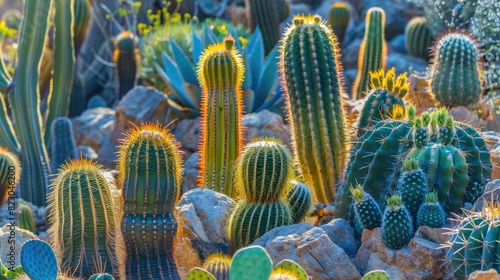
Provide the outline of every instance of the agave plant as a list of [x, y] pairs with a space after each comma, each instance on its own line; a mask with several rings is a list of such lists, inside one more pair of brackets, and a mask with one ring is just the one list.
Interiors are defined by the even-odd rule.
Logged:
[[[201, 88], [195, 71], [198, 60], [204, 49], [218, 41], [216, 36], [209, 26], [205, 24], [200, 37], [192, 28], [192, 50], [191, 57], [186, 54], [175, 40], [171, 38], [170, 42], [171, 56], [166, 52], [162, 52], [162, 61], [154, 63], [154, 68], [166, 85], [168, 93], [170, 106], [184, 117], [193, 118], [200, 115]], [[262, 33], [257, 29], [244, 48], [241, 40], [235, 40], [237, 48], [241, 52], [246, 69], [243, 84], [245, 113], [257, 112], [270, 107], [276, 103], [281, 97], [278, 85], [278, 60], [276, 47], [265, 59]], [[235, 28], [230, 27], [228, 31], [229, 35], [238, 38]]]

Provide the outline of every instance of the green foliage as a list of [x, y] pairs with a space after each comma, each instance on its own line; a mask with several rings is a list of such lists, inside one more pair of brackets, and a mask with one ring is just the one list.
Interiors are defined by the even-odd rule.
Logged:
[[21, 169], [19, 160], [16, 155], [8, 151], [7, 149], [0, 147], [0, 206], [4, 204], [9, 196], [9, 191], [12, 198], [21, 176]]
[[312, 194], [309, 187], [305, 184], [299, 181], [295, 180], [291, 180], [290, 183], [291, 186], [287, 194], [286, 201], [287, 201], [293, 216], [292, 219], [294, 223], [298, 223], [302, 222], [311, 208], [312, 204]]
[[363, 188], [358, 185], [356, 187], [352, 187], [350, 190], [354, 200], [354, 211], [357, 219], [361, 224], [362, 228], [371, 230], [377, 227], [381, 227], [382, 217], [382, 213], [377, 203], [370, 194], [364, 192]]
[[329, 13], [328, 22], [332, 28], [333, 32], [336, 36], [340, 44], [344, 41], [344, 38], [350, 21], [351, 15], [351, 11], [348, 5], [344, 2], [334, 2], [330, 8]]
[[72, 123], [70, 119], [65, 117], [57, 117], [52, 124], [51, 131], [52, 136], [51, 147], [50, 151], [51, 155], [51, 166], [52, 170], [56, 171], [65, 163], [72, 159], [76, 159], [78, 156], [77, 154], [75, 140], [73, 134], [73, 128]]
[[291, 126], [294, 153], [302, 175], [307, 184], [314, 187], [314, 195], [317, 201], [324, 203], [334, 201], [336, 185], [342, 177], [348, 148], [346, 136], [345, 119], [341, 98], [343, 94], [341, 85], [342, 75], [339, 59], [339, 51], [335, 37], [330, 27], [317, 16], [295, 16], [292, 24], [285, 33], [281, 45], [281, 70], [284, 80], [284, 85], [288, 98], [288, 115]]
[[424, 17], [415, 17], [410, 20], [407, 24], [405, 31], [405, 44], [407, 53], [415, 57], [422, 58], [427, 60], [430, 55], [430, 49], [432, 41], [432, 36], [431, 31], [427, 23], [427, 19]]
[[387, 205], [382, 220], [381, 235], [383, 244], [390, 249], [398, 250], [407, 245], [413, 236], [413, 225], [412, 218], [406, 208], [403, 204], [402, 199], [399, 195], [393, 195], [387, 199]]
[[27, 230], [31, 232], [35, 233], [36, 229], [36, 224], [34, 219], [32, 210], [30, 206], [26, 204], [21, 204], [18, 208], [16, 217], [17, 216], [19, 227], [21, 229]]
[[56, 258], [54, 251], [49, 244], [41, 240], [29, 240], [22, 245], [20, 256], [21, 254], [21, 261], [24, 271], [31, 279], [44, 280], [54, 280], [57, 278], [59, 270]]
[[443, 209], [441, 205], [438, 201], [438, 197], [436, 192], [431, 192], [426, 195], [425, 200], [420, 207], [417, 214], [417, 228], [421, 226], [427, 226], [431, 228], [440, 228], [444, 226], [445, 220], [445, 214]]

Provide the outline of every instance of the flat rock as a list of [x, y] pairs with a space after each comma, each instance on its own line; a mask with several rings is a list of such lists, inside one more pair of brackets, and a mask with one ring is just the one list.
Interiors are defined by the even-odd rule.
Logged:
[[291, 137], [290, 132], [287, 125], [285, 125], [281, 116], [275, 113], [271, 112], [267, 110], [263, 110], [257, 113], [252, 113], [244, 115], [242, 119], [242, 123], [245, 128], [244, 134], [245, 144], [256, 138], [271, 137], [276, 138], [280, 140], [291, 149]]
[[417, 71], [422, 71], [426, 70], [427, 66], [427, 62], [425, 60], [408, 55], [394, 52], [387, 55], [386, 63], [387, 63], [386, 69], [390, 69], [393, 67], [395, 67], [397, 73], [408, 72], [410, 67]]
[[355, 257], [358, 247], [354, 234], [354, 230], [345, 219], [334, 219], [327, 224], [320, 226], [326, 233], [332, 242], [337, 245], [341, 247], [346, 253], [350, 257]]
[[484, 193], [478, 198], [473, 207], [473, 211], [479, 212], [483, 208], [484, 202], [500, 202], [500, 179], [496, 179], [486, 184]]
[[109, 108], [101, 107], [86, 110], [79, 116], [73, 119], [73, 132], [76, 144], [80, 145], [88, 146], [98, 152], [106, 142], [110, 139], [115, 127], [115, 111]]
[[199, 122], [200, 124], [200, 117], [193, 119], [182, 119], [172, 131], [176, 139], [181, 145], [181, 149], [188, 153], [195, 153], [198, 149], [198, 143], [201, 136]]

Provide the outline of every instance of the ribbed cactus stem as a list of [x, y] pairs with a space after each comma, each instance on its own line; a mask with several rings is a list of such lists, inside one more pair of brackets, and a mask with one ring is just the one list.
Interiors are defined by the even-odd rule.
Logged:
[[200, 158], [199, 163], [201, 171], [198, 180], [198, 185], [232, 196], [233, 167], [242, 146], [242, 127], [241, 120], [243, 107], [242, 92], [241, 88], [244, 71], [244, 67], [240, 55], [234, 45], [234, 38], [228, 36], [223, 43], [211, 45], [204, 52], [198, 64], [198, 75], [202, 88], [201, 122], [200, 123], [202, 135], [199, 144]]
[[204, 262], [202, 268], [209, 272], [211, 274], [218, 280], [229, 280], [229, 272], [232, 260], [230, 256], [225, 255], [221, 253], [215, 253], [206, 258]]
[[405, 45], [407, 53], [413, 56], [425, 59], [428, 59], [430, 52], [430, 48], [432, 40], [432, 35], [428, 25], [426, 17], [415, 17], [410, 20], [407, 24], [405, 30]]
[[383, 216], [383, 221], [381, 229], [381, 235], [383, 244], [391, 249], [397, 250], [407, 245], [413, 236], [413, 226], [411, 217], [404, 205], [401, 197], [397, 195], [393, 195], [387, 199], [387, 206]]
[[417, 216], [417, 227], [423, 226], [427, 226], [431, 228], [439, 228], [443, 227], [445, 220], [445, 215], [444, 211], [442, 207], [438, 201], [438, 196], [436, 192], [431, 192], [426, 195], [425, 200], [420, 207]]
[[20, 229], [24, 229], [34, 233], [36, 229], [36, 225], [31, 207], [25, 204], [21, 204], [18, 209], [17, 213], [17, 217]]
[[339, 43], [343, 43], [344, 39], [351, 16], [351, 12], [349, 7], [347, 3], [343, 2], [337, 2], [332, 4], [329, 11], [328, 23], [329, 23], [331, 27], [339, 42]]
[[133, 88], [136, 84], [140, 61], [140, 55], [138, 49], [136, 35], [128, 31], [125, 31], [121, 33], [114, 39], [115, 47], [113, 59], [115, 64], [115, 68], [118, 80], [118, 98], [121, 99], [127, 92]]
[[52, 122], [51, 132], [52, 136], [51, 151], [51, 167], [54, 172], [58, 172], [57, 171], [64, 163], [69, 162], [70, 159], [75, 159], [79, 156], [77, 154], [75, 140], [73, 134], [73, 127], [70, 119], [65, 117], [59, 117]]
[[312, 202], [312, 194], [309, 187], [305, 184], [299, 181], [295, 180], [291, 180], [290, 183], [291, 187], [289, 189], [286, 200], [288, 203], [293, 216], [293, 220], [295, 223], [299, 223], [303, 221], [306, 216], [311, 208]]
[[7, 149], [0, 147], [0, 206], [6, 202], [8, 196], [14, 197], [16, 187], [21, 177], [21, 166], [19, 160], [16, 155], [8, 151]]
[[50, 227], [48, 232], [51, 236], [54, 249], [58, 258], [58, 263], [61, 270], [66, 271], [75, 277], [87, 278], [98, 271], [117, 274], [117, 245], [116, 241], [117, 229], [115, 206], [111, 192], [111, 185], [103, 174], [102, 167], [88, 160], [74, 160], [64, 165], [53, 182], [51, 192], [48, 198], [49, 219]]
[[366, 14], [366, 23], [364, 39], [361, 44], [358, 59], [358, 72], [354, 83], [352, 96], [354, 100], [362, 99], [366, 94], [369, 87], [370, 80], [369, 73], [374, 71], [385, 70], [387, 48], [384, 35], [385, 21], [385, 11], [377, 7], [371, 7]]
[[342, 74], [337, 43], [332, 31], [319, 16], [296, 16], [293, 20], [293, 24], [286, 30], [281, 46], [282, 53], [281, 68], [284, 77], [283, 84], [288, 97], [288, 116], [291, 128], [294, 152], [302, 175], [307, 184], [314, 187], [314, 194], [317, 201], [324, 203], [334, 201], [336, 186], [343, 176], [343, 171], [346, 161], [346, 156], [348, 147], [346, 138], [345, 118], [341, 99], [342, 93]]
[[264, 0], [245, 0], [248, 21], [250, 25], [250, 31], [254, 32], [257, 27], [262, 31], [265, 54], [269, 54], [274, 47], [278, 42], [280, 38], [280, 22], [283, 21], [284, 14], [286, 14], [287, 4], [285, 0], [276, 0], [272, 1]]
[[91, 7], [90, 0], [73, 0], [74, 2], [73, 10], [74, 16], [74, 28], [73, 26], [74, 34], [74, 38], [75, 54], [78, 55], [85, 39], [91, 16]]

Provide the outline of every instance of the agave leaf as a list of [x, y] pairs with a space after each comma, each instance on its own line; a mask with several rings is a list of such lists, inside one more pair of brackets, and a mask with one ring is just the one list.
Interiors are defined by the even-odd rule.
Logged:
[[192, 56], [193, 54], [193, 63], [196, 68], [200, 57], [201, 56], [203, 51], [206, 47], [207, 46], [204, 46], [202, 41], [201, 39], [196, 33], [193, 27], [192, 28], [192, 35], [193, 51]]
[[174, 95], [174, 97], [178, 99], [180, 103], [182, 103], [188, 107], [195, 108], [194, 104], [187, 95], [184, 91], [182, 75], [180, 73], [176, 64], [163, 52], [163, 59], [165, 66], [164, 70], [156, 63], [154, 64], [156, 69], [158, 73], [162, 79], [166, 84], [169, 90], [169, 93]]
[[228, 32], [228, 34], [232, 36], [235, 40], [235, 44], [237, 48], [240, 53], [242, 52], [242, 48], [241, 43], [238, 36], [237, 35], [236, 31], [233, 25], [230, 25]]
[[258, 44], [259, 39], [260, 40], [262, 45], [262, 34], [259, 27], [257, 26], [254, 32], [254, 33], [250, 39], [250, 40], [246, 48], [247, 50], [255, 48], [255, 45]]
[[175, 61], [184, 80], [188, 83], [193, 84], [199, 87], [199, 84], [194, 67], [189, 59], [184, 53], [179, 46], [171, 36], [170, 40], [173, 57]]
[[169, 105], [170, 108], [178, 115], [184, 118], [186, 118], [190, 119], [195, 118], [199, 116], [199, 111], [188, 107], [184, 107], [170, 98], [167, 101]]
[[243, 97], [244, 111], [245, 113], [249, 113], [253, 112], [254, 103], [255, 97], [254, 91], [252, 89], [248, 89], [243, 91]]
[[185, 82], [183, 85], [184, 90], [189, 97], [193, 102], [194, 103], [196, 108], [195, 109], [199, 111], [201, 102], [201, 97], [202, 91], [200, 86], [198, 85], [192, 84]]
[[217, 41], [215, 34], [213, 32], [208, 25], [204, 25], [204, 27], [202, 31], [202, 40], [205, 47], [216, 43]]
[[[260, 33], [255, 33], [251, 41], [253, 41], [247, 48], [247, 55], [246, 57], [248, 61], [248, 67], [250, 67], [245, 70], [251, 72], [252, 79], [251, 88], [257, 89], [258, 83], [258, 79], [260, 76], [261, 68], [264, 63], [264, 46], [262, 36], [259, 36]], [[255, 42], [254, 40], [255, 37]]]
[[242, 88], [244, 91], [252, 88], [252, 73], [253, 72], [249, 71], [250, 64], [249, 66], [249, 60], [247, 52], [248, 50], [247, 48], [243, 53], [242, 58], [243, 56], [243, 61], [245, 69], [244, 73], [244, 77], [242, 85]]
[[255, 100], [256, 107], [260, 107], [268, 98], [269, 96], [278, 85], [278, 74], [277, 76], [278, 68], [278, 48], [276, 45], [268, 55], [267, 59], [261, 69], [260, 75], [257, 81], [257, 86], [254, 88], [257, 89]]
[[286, 94], [285, 96], [281, 91], [281, 86], [278, 82], [278, 85], [273, 94], [271, 98], [269, 99], [263, 104], [255, 110], [254, 111], [254, 112], [258, 112], [262, 110], [267, 109], [273, 106], [278, 103], [279, 100], [284, 99], [286, 98]]

